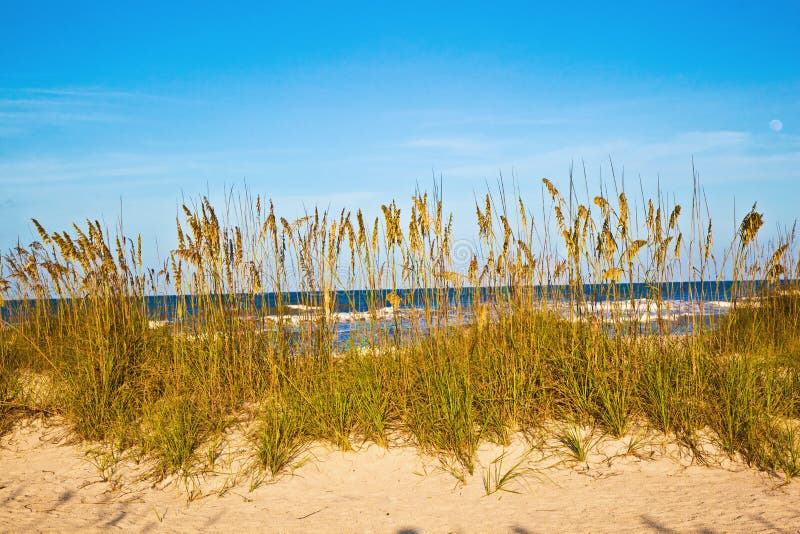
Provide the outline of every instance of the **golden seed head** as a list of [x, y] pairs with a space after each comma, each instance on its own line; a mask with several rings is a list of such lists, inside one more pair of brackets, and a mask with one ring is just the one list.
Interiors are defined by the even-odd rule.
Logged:
[[602, 276], [602, 280], [606, 280], [611, 281], [618, 283], [624, 273], [621, 269], [615, 267], [606, 270]]
[[634, 257], [638, 254], [642, 247], [648, 243], [644, 240], [635, 240], [627, 249], [624, 254], [626, 256], [628, 263], [632, 262]]
[[542, 178], [542, 182], [546, 187], [553, 201], [558, 197], [560, 197], [560, 193], [555, 187], [550, 180], [546, 178]]
[[713, 246], [712, 225], [711, 221], [709, 221], [705, 242], [704, 249], [704, 258], [706, 261], [709, 259], [711, 250]]
[[609, 203], [604, 197], [600, 196], [596, 196], [594, 199], [594, 203], [600, 208], [604, 216], [606, 218], [609, 211]]
[[740, 238], [744, 247], [748, 246], [755, 238], [763, 223], [763, 214], [756, 212], [756, 205], [754, 204], [751, 210], [744, 218], [740, 226], [739, 232]]
[[681, 212], [681, 205], [676, 205], [673, 210], [670, 216], [668, 224], [668, 228], [671, 230], [675, 228], [679, 216]]

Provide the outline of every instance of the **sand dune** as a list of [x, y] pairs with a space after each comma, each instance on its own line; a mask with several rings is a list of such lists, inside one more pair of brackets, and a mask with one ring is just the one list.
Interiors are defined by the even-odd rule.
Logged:
[[[475, 473], [460, 484], [436, 459], [418, 453], [412, 447], [381, 448], [369, 445], [347, 453], [316, 445], [304, 454], [306, 461], [276, 482], [255, 484], [252, 475], [235, 475], [246, 460], [242, 439], [231, 438], [215, 462], [214, 471], [185, 483], [176, 478], [158, 482], [137, 479], [147, 472], [148, 462], [137, 464], [129, 458], [109, 467], [87, 452], [87, 445], [68, 443], [65, 427], [34, 420], [21, 425], [0, 441], [0, 528], [4, 531], [87, 531], [108, 529], [186, 531], [367, 532], [518, 532], [588, 531], [717, 532], [745, 531], [800, 532], [800, 481], [785, 485], [783, 480], [730, 461], [714, 461], [713, 468], [696, 464], [677, 447], [652, 438], [630, 455], [626, 440], [603, 439], [587, 463], [568, 462], [555, 448], [544, 454], [529, 450], [520, 438], [505, 449], [490, 444], [481, 447]], [[484, 478], [495, 470], [492, 461], [506, 450], [501, 474], [526, 454], [519, 476], [503, 490], [486, 496]]]

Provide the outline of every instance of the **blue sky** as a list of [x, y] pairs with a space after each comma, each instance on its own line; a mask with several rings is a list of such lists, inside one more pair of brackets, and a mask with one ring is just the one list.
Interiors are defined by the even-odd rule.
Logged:
[[418, 182], [423, 188], [440, 175], [446, 202], [460, 220], [471, 223], [473, 194], [501, 176], [514, 178], [535, 207], [543, 175], [564, 186], [571, 163], [587, 166], [590, 186], [609, 176], [609, 160], [625, 172], [628, 188], [653, 190], [657, 181], [681, 203], [689, 200], [693, 157], [720, 233], [732, 230], [734, 198], [739, 214], [757, 200], [770, 230], [795, 221], [800, 192], [800, 2], [646, 3], [459, 4], [434, 6], [409, 2], [392, 5], [240, 3], [203, 7], [195, 2], [0, 2], [0, 250], [33, 239], [30, 216], [54, 230], [87, 218], [100, 218], [113, 225], [122, 210], [126, 230], [169, 249], [174, 239], [173, 223], [179, 198], [243, 185], [272, 199], [288, 217], [314, 205], [374, 209], [395, 197], [405, 203]]

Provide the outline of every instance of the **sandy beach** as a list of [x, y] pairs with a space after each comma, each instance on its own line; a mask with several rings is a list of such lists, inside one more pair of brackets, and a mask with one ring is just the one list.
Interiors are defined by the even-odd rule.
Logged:
[[800, 0], [765, 2], [481, 2], [441, 3], [114, 2], [3, 2], [0, 11], [0, 532], [424, 533], [800, 533], [800, 56]]
[[[368, 444], [353, 452], [342, 452], [320, 445], [307, 449], [292, 472], [272, 481], [247, 473], [243, 439], [234, 434], [220, 448], [212, 470], [189, 479], [172, 478], [156, 483], [147, 477], [148, 463], [125, 457], [112, 466], [85, 444], [71, 443], [64, 427], [35, 420], [20, 424], [0, 441], [0, 530], [7, 532], [128, 530], [139, 531], [402, 532], [603, 532], [626, 531], [677, 532], [800, 532], [800, 486], [729, 460], [709, 459], [710, 466], [699, 465], [678, 447], [653, 437], [642, 440], [630, 455], [629, 440], [602, 439], [584, 464], [569, 460], [555, 449], [542, 454], [517, 437], [507, 448], [486, 444], [479, 450], [475, 473], [460, 483], [437, 459], [419, 453], [413, 447], [382, 448]], [[490, 489], [497, 487], [491, 473], [503, 474], [525, 456], [517, 477], [498, 491], [486, 495], [487, 475]], [[505, 452], [504, 465], [495, 470], [497, 457]]]

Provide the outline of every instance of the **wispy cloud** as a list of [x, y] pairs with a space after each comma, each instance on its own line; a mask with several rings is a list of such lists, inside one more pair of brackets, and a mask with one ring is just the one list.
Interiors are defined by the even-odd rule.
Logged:
[[135, 106], [141, 106], [152, 100], [164, 100], [173, 101], [174, 99], [145, 93], [88, 87], [90, 88], [44, 88], [0, 89], [0, 137], [10, 138], [25, 134], [37, 128], [49, 126], [64, 126], [74, 123], [100, 123], [121, 122], [129, 119]]
[[705, 132], [688, 132], [677, 136], [665, 142], [650, 143], [644, 144], [643, 149], [648, 156], [652, 158], [691, 154], [699, 154], [717, 150], [740, 149], [745, 148], [751, 143], [753, 135], [748, 132], [738, 131], [709, 131]]
[[504, 126], [515, 127], [550, 126], [566, 124], [570, 121], [565, 117], [535, 117], [513, 116], [491, 115], [476, 115], [472, 116], [456, 116], [449, 118], [434, 119], [420, 123], [421, 127], [431, 128], [461, 126], [497, 126], [502, 127]]
[[118, 100], [127, 97], [128, 93], [114, 92], [31, 89], [21, 90], [0, 90], [0, 135], [4, 137], [13, 137], [27, 133], [36, 128], [47, 126], [63, 126], [73, 123], [98, 123], [117, 122], [125, 120], [124, 103]]
[[0, 162], [0, 184], [7, 186], [30, 186], [65, 183], [78, 184], [113, 178], [165, 176], [181, 169], [185, 172], [192, 160], [180, 158], [179, 162], [175, 157], [150, 157], [121, 154], [105, 154], [79, 159], [74, 158], [66, 159], [54, 157], [47, 158], [23, 159], [12, 161]]
[[287, 195], [277, 196], [272, 199], [280, 206], [290, 206], [304, 205], [308, 207], [318, 206], [324, 208], [330, 205], [337, 206], [353, 207], [365, 202], [370, 201], [379, 196], [379, 193], [372, 191], [350, 191], [346, 192], [328, 193], [308, 195]]
[[[781, 180], [793, 180], [800, 177], [800, 139], [782, 138], [780, 144], [771, 143], [757, 135], [742, 131], [697, 131], [678, 134], [664, 141], [653, 141], [637, 138], [620, 138], [562, 146], [551, 150], [528, 151], [516, 150], [511, 153], [490, 153], [467, 164], [443, 165], [441, 172], [454, 178], [496, 177], [499, 172], [513, 169], [524, 175], [564, 175], [571, 162], [579, 166], [585, 161], [591, 174], [598, 165], [606, 166], [610, 158], [620, 170], [624, 167], [629, 173], [640, 174], [653, 179], [657, 176], [682, 176], [691, 171], [691, 157], [695, 158], [707, 181], [719, 183], [726, 181]], [[525, 144], [520, 141], [519, 146], [536, 146], [531, 142]]]
[[86, 87], [88, 88], [27, 88], [18, 90], [23, 93], [48, 95], [77, 97], [97, 99], [98, 98], [106, 99], [127, 98], [156, 98], [155, 96], [136, 92], [110, 90], [99, 88]]
[[[61, 125], [73, 122], [113, 122], [120, 121], [124, 119], [121, 115], [99, 112], [85, 112], [81, 113], [75, 112], [51, 111], [22, 111], [6, 112], [0, 111], [0, 123], [15, 124], [23, 125], [42, 124]], [[23, 129], [19, 127], [17, 128], [8, 128], [11, 133], [15, 131], [19, 132]]]
[[270, 150], [221, 150], [200, 152], [110, 152], [88, 153], [78, 156], [22, 157], [15, 159], [0, 159], [0, 186], [27, 188], [40, 185], [73, 185], [88, 184], [97, 185], [114, 184], [117, 188], [158, 179], [162, 184], [211, 179], [216, 180], [230, 178], [234, 180], [249, 176], [263, 175], [272, 165], [278, 151]]
[[444, 150], [462, 152], [469, 152], [484, 151], [494, 147], [499, 143], [464, 137], [432, 137], [430, 138], [418, 138], [407, 141], [403, 146], [411, 148]]
[[[71, 98], [73, 102], [80, 101], [89, 103], [93, 102], [118, 103], [128, 103], [136, 101], [153, 101], [196, 104], [205, 103], [201, 100], [139, 91], [114, 90], [101, 87], [70, 87], [66, 88], [25, 88], [12, 91], [21, 95], [29, 95], [39, 100], [38, 94], [58, 99]], [[11, 91], [0, 88], [0, 94]]]

